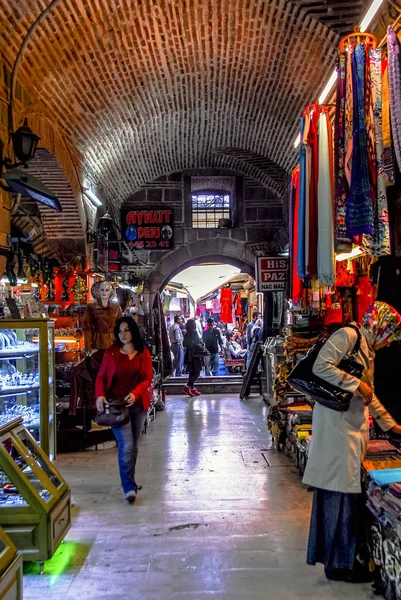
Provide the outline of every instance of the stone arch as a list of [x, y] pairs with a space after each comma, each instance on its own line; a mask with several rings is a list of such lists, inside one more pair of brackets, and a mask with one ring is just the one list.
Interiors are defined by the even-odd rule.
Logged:
[[254, 264], [255, 258], [251, 251], [246, 247], [245, 243], [223, 238], [217, 237], [215, 239], [205, 240], [198, 240], [180, 247], [162, 257], [160, 261], [150, 273], [147, 278], [153, 292], [163, 288], [176, 274], [188, 267], [198, 265], [205, 262], [216, 262], [228, 264], [237, 267], [253, 276], [255, 269]]

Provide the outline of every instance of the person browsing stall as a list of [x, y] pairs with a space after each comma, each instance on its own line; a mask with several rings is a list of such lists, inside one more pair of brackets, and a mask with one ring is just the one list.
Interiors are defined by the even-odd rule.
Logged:
[[303, 482], [314, 488], [307, 557], [307, 564], [323, 563], [327, 579], [351, 582], [369, 581], [370, 577], [367, 567], [359, 562], [356, 557], [363, 527], [360, 522], [363, 514], [363, 504], [361, 492], [361, 463], [364, 459], [369, 439], [369, 411], [383, 431], [392, 431], [399, 435], [401, 429], [375, 395], [373, 383], [375, 352], [395, 341], [401, 340], [401, 316], [395, 309], [383, 302], [375, 302], [364, 315], [360, 329], [361, 343], [355, 358], [364, 368], [361, 380], [337, 368], [340, 361], [352, 353], [358, 340], [358, 332], [350, 327], [344, 327], [333, 333], [320, 350], [313, 367], [314, 374], [331, 384], [353, 393], [349, 409], [344, 412], [337, 412], [318, 402], [314, 406], [312, 427], [313, 435]]
[[205, 357], [205, 376], [217, 375], [219, 367], [219, 356], [220, 352], [223, 348], [223, 340], [220, 331], [216, 329], [214, 318], [207, 318], [207, 328], [202, 337], [205, 345], [209, 353], [209, 355]]
[[115, 342], [105, 353], [95, 384], [96, 402], [96, 407], [99, 412], [104, 411], [105, 404], [120, 404], [124, 402], [129, 407], [130, 421], [124, 425], [112, 429], [118, 445], [118, 460], [121, 482], [126, 499], [131, 503], [135, 501], [139, 487], [135, 478], [135, 472], [140, 438], [150, 404], [150, 388], [153, 377], [152, 358], [142, 339], [138, 326], [132, 317], [122, 317], [116, 322], [114, 330]]

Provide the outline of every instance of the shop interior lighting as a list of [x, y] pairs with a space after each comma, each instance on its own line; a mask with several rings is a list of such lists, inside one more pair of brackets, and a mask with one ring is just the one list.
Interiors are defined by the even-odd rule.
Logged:
[[[363, 18], [359, 26], [360, 33], [366, 31], [371, 23], [384, 0], [373, 0], [372, 4]], [[335, 69], [332, 74], [318, 100], [319, 104], [323, 104], [329, 95], [337, 79], [337, 72]], [[300, 135], [299, 133], [294, 143], [294, 148], [298, 147], [300, 143]]]
[[359, 256], [364, 254], [364, 252], [360, 246], [356, 246], [348, 253], [340, 253], [336, 255], [336, 261], [339, 262], [345, 260], [350, 260], [358, 257]]
[[101, 207], [102, 205], [102, 201], [88, 188], [84, 188], [83, 194], [97, 207]]

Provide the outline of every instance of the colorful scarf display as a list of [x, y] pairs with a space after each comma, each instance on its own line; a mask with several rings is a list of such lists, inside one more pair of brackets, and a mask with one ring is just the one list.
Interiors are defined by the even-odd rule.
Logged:
[[369, 307], [362, 320], [362, 326], [370, 349], [374, 350], [383, 343], [389, 343], [401, 340], [401, 315], [392, 307], [386, 303], [377, 301]]
[[366, 233], [373, 234], [373, 211], [371, 186], [369, 176], [367, 136], [365, 112], [365, 72], [366, 66], [364, 44], [355, 46], [351, 56], [352, 66], [353, 106], [353, 136], [352, 169], [350, 191], [347, 201], [346, 214], [347, 237], [356, 236]]
[[333, 285], [335, 280], [334, 271], [334, 247], [333, 224], [332, 163], [331, 153], [332, 149], [330, 132], [331, 126], [328, 113], [324, 112], [320, 114], [319, 123], [319, 167], [318, 190], [318, 245], [317, 249], [318, 263], [318, 280], [321, 284], [328, 285]]
[[299, 193], [298, 216], [297, 224], [298, 226], [298, 238], [297, 261], [297, 273], [300, 278], [304, 278], [306, 274], [305, 267], [305, 194], [306, 172], [306, 154], [303, 139], [305, 123], [304, 117], [301, 117], [300, 124], [300, 136], [301, 140], [300, 149], [300, 180]]
[[393, 29], [389, 26], [387, 30], [388, 50], [388, 66], [389, 80], [390, 102], [391, 129], [395, 153], [399, 169], [401, 170], [401, 106], [400, 102], [401, 98], [401, 45]]

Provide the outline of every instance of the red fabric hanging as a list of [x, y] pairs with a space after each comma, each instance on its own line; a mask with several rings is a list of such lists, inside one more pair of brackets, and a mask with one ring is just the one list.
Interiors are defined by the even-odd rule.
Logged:
[[293, 225], [293, 242], [292, 247], [293, 251], [292, 262], [292, 300], [297, 303], [300, 299], [302, 294], [302, 282], [297, 273], [297, 258], [298, 238], [299, 216], [299, 181], [300, 177], [299, 168], [293, 172], [292, 179], [292, 184], [296, 191], [295, 196], [294, 216]]
[[233, 322], [233, 315], [232, 317], [233, 309], [233, 304], [232, 289], [223, 287], [220, 294], [220, 301], [221, 305], [220, 318], [221, 321], [228, 324]]
[[234, 298], [234, 302], [235, 314], [236, 317], [240, 317], [241, 316], [243, 312], [241, 302], [239, 293], [237, 293]]

